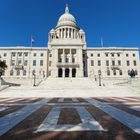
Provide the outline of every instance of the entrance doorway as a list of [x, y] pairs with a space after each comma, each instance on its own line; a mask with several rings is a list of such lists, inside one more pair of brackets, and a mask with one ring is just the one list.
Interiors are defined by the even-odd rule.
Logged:
[[67, 67], [65, 70], [65, 77], [69, 77], [69, 69]]
[[61, 67], [60, 69], [59, 67], [58, 72], [58, 77], [62, 77], [63, 72]]
[[76, 69], [74, 69], [76, 68], [72, 69], [72, 77], [76, 77]]

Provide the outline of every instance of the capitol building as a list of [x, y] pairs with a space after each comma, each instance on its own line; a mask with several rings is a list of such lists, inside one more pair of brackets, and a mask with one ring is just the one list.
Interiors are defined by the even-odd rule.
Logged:
[[135, 48], [133, 47], [129, 48], [121, 47], [87, 47], [86, 39], [86, 35], [83, 29], [79, 27], [74, 16], [70, 14], [68, 4], [65, 9], [65, 14], [61, 15], [57, 23], [56, 27], [50, 30], [48, 37], [48, 47], [25, 47], [21, 46], [7, 47], [0, 47], [0, 59], [6, 62], [7, 68], [3, 76], [3, 77], [8, 78], [23, 78], [25, 79], [32, 78], [34, 73], [37, 78], [45, 78], [47, 77], [58, 78], [56, 77], [65, 78], [63, 77], [72, 78], [91, 77], [96, 78], [100, 74], [104, 78], [128, 78], [131, 70], [133, 70], [138, 78], [140, 74], [140, 65], [139, 52], [139, 48]]

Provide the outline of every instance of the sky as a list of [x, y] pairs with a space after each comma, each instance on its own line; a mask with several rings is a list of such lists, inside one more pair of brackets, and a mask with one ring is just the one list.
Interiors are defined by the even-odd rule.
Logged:
[[66, 3], [68, 3], [70, 12], [76, 19], [77, 23], [86, 33], [87, 47], [101, 47], [101, 37], [103, 38], [104, 46], [107, 47], [140, 47], [140, 0], [0, 0], [0, 46], [30, 46], [31, 36], [35, 39], [34, 47], [47, 47], [48, 38], [48, 34], [51, 29], [55, 27], [59, 18], [64, 12]]

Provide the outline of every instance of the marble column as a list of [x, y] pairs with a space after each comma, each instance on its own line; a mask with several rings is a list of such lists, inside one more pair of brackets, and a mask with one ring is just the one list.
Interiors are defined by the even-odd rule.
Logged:
[[63, 49], [63, 57], [62, 62], [65, 63], [65, 49]]
[[68, 27], [68, 33], [67, 31], [68, 35], [68, 39], [69, 37], [69, 33], [70, 29]]
[[62, 68], [62, 76], [64, 79], [65, 75], [65, 68]]
[[69, 76], [71, 79], [72, 75], [72, 68], [69, 68]]

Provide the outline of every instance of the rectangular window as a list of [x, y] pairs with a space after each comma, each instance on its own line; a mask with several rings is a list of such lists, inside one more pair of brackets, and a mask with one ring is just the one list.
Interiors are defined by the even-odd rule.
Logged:
[[51, 61], [49, 61], [49, 66], [51, 66]]
[[93, 57], [93, 53], [91, 53], [91, 57]]
[[40, 66], [43, 66], [43, 60], [40, 60]]
[[22, 56], [22, 53], [20, 52], [17, 54], [20, 56]]
[[59, 58], [58, 61], [59, 63], [62, 62], [62, 58]]
[[108, 53], [105, 53], [106, 57], [108, 57]]
[[137, 64], [135, 60], [133, 62], [134, 66], [138, 65]]
[[7, 53], [3, 53], [5, 54], [2, 56], [6, 57], [7, 55]]
[[65, 58], [65, 62], [68, 63], [69, 62], [69, 58]]
[[42, 58], [44, 54], [42, 53], [40, 55]]
[[15, 64], [15, 60], [11, 60], [11, 66], [14, 66]]
[[110, 70], [107, 70], [107, 74], [109, 77], [110, 73]]
[[24, 62], [24, 66], [27, 66], [28, 62], [26, 59]]
[[134, 58], [136, 56], [134, 52], [133, 55]]
[[91, 60], [91, 66], [94, 66], [94, 60]]
[[26, 52], [24, 53], [27, 58], [28, 54], [28, 53]]
[[106, 64], [106, 66], [109, 66], [109, 61], [107, 59]]
[[114, 57], [114, 53], [112, 53], [111, 56]]
[[34, 58], [37, 54], [35, 53], [33, 54]]
[[26, 70], [23, 70], [23, 76], [26, 76]]
[[130, 64], [130, 62], [128, 61], [126, 61], [128, 67]]
[[122, 75], [122, 70], [119, 71], [120, 75]]
[[113, 75], [116, 75], [116, 70], [113, 70]]
[[112, 64], [112, 66], [115, 66], [115, 61], [113, 59]]
[[98, 53], [97, 56], [100, 57], [100, 53]]
[[117, 54], [119, 58], [120, 56], [119, 52], [118, 54]]
[[130, 56], [128, 55], [130, 54], [126, 53], [126, 57]]
[[18, 65], [21, 65], [22, 61], [20, 60], [18, 60]]
[[118, 65], [121, 66], [121, 62], [122, 61], [118, 60]]
[[21, 75], [20, 74], [20, 70], [17, 70], [17, 76]]
[[36, 60], [33, 60], [33, 66], [36, 66]]
[[101, 66], [101, 62], [102, 61], [98, 60], [98, 66]]
[[12, 57], [15, 57], [16, 53], [14, 51], [12, 54]]
[[10, 76], [13, 76], [14, 72], [12, 69], [10, 72]]
[[75, 63], [75, 58], [72, 58], [72, 63]]

